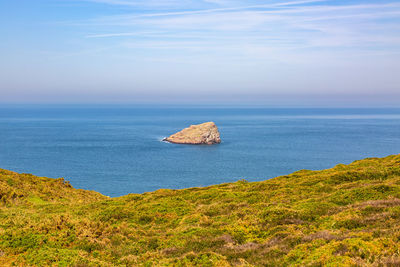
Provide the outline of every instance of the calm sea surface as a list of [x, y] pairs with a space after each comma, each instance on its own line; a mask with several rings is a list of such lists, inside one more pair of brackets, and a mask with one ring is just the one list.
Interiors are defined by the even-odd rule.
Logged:
[[[236, 181], [242, 179], [258, 181], [304, 169], [318, 170], [332, 167], [339, 163], [347, 163], [367, 157], [380, 157], [400, 153], [400, 109], [272, 109], [250, 108], [205, 108], [101, 107], [64, 106], [60, 107], [30, 106], [2, 106], [0, 110], [0, 168], [54, 178], [65, 177], [74, 187], [98, 191], [109, 196], [119, 196], [130, 193], [139, 193], [165, 188], [177, 189]], [[219, 145], [207, 146], [177, 145], [161, 142], [162, 138], [193, 124], [200, 123], [213, 120], [219, 127], [223, 142]]]

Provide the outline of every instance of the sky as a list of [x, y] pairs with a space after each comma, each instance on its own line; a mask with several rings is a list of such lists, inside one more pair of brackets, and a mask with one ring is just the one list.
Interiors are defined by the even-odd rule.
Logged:
[[400, 1], [352, 0], [164, 0], [0, 0], [0, 103], [118, 103], [253, 104], [276, 106], [400, 106]]

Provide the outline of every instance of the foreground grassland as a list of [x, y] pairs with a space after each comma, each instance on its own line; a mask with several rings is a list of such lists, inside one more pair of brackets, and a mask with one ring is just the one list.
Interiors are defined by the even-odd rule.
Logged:
[[14, 265], [55, 266], [192, 266], [252, 266], [325, 265], [338, 266], [353, 265], [400, 266], [400, 155], [379, 158], [367, 159], [321, 171], [304, 170], [262, 182], [251, 183], [244, 181], [207, 187], [181, 190], [160, 190], [150, 193], [129, 195], [117, 198], [109, 198], [95, 192], [74, 189], [62, 179], [52, 179], [0, 170], [0, 266]]

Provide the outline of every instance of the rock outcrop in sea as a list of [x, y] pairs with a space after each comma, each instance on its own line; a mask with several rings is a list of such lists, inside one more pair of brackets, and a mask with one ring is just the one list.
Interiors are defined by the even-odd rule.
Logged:
[[163, 141], [167, 141], [171, 143], [182, 144], [190, 144], [199, 145], [204, 144], [209, 145], [221, 143], [220, 134], [217, 127], [214, 122], [207, 122], [197, 125], [191, 125], [190, 127], [186, 128], [181, 131], [163, 139]]

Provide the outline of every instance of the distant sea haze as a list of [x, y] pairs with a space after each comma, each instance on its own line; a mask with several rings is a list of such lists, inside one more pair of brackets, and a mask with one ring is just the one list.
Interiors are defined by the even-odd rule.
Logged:
[[[98, 191], [109, 196], [119, 196], [131, 193], [140, 193], [165, 188], [176, 189], [210, 185], [240, 180], [259, 181], [290, 173], [302, 169], [318, 170], [368, 157], [379, 157], [400, 153], [400, 109], [314, 109], [212, 108], [208, 107], [192, 108], [175, 107], [163, 108], [154, 107], [80, 106], [51, 107], [47, 106], [0, 107], [0, 168], [54, 178], [65, 177], [74, 187]], [[190, 125], [214, 120], [220, 130], [222, 143], [218, 145], [206, 146], [178, 145], [162, 142], [162, 139]]]

